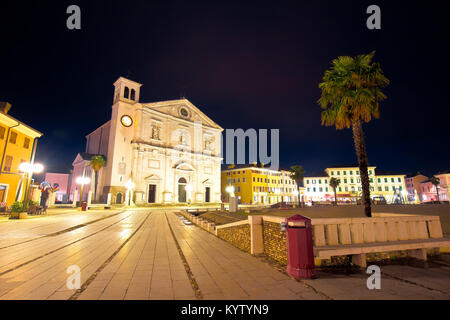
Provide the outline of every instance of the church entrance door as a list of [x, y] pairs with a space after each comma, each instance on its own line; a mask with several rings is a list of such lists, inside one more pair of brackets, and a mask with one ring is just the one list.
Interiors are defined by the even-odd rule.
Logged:
[[186, 202], [186, 186], [187, 182], [184, 178], [180, 178], [178, 182], [178, 202], [182, 203]]
[[149, 184], [148, 201], [148, 203], [155, 203], [156, 199], [156, 185], [152, 184]]

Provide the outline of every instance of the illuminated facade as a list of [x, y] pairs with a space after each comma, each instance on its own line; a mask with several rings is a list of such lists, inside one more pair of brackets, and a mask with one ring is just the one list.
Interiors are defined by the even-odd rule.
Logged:
[[19, 171], [19, 165], [23, 162], [33, 162], [36, 149], [37, 140], [43, 134], [7, 114], [10, 105], [0, 101], [0, 148], [1, 152], [0, 193], [0, 202], [5, 203], [9, 206], [16, 201], [23, 201], [24, 197], [26, 180], [23, 173]]
[[[334, 167], [326, 168], [323, 173], [314, 175], [306, 176], [304, 179], [306, 201], [334, 201], [334, 190], [330, 187], [329, 182], [332, 177], [338, 179], [340, 183], [336, 190], [337, 198], [339, 202], [355, 202], [361, 197], [362, 191], [360, 178], [359, 167], [355, 166], [336, 166]], [[405, 175], [376, 169], [376, 166], [369, 166], [368, 168], [371, 196], [374, 199], [383, 197], [389, 203], [393, 203], [398, 202], [405, 203], [407, 198], [406, 196]]]
[[[103, 155], [106, 160], [106, 166], [99, 171], [97, 194], [97, 201], [106, 202], [108, 196], [113, 204], [130, 200], [136, 204], [157, 203], [220, 202], [220, 145], [222, 128], [215, 123], [190, 102], [186, 99], [149, 103], [139, 103], [140, 84], [121, 77], [114, 84], [115, 88], [111, 119], [86, 137], [87, 141], [85, 153], [80, 153], [74, 162], [73, 181], [80, 175], [91, 176], [90, 191], [94, 188], [94, 175], [89, 165], [89, 159], [94, 155]], [[127, 187], [134, 184], [133, 188]]]
[[298, 202], [298, 190], [297, 185], [294, 180], [290, 178], [290, 172], [286, 170], [275, 170], [268, 168], [264, 168], [263, 164], [260, 166], [254, 165], [232, 165], [222, 171], [221, 187], [222, 193], [222, 198], [224, 202], [228, 202], [228, 195], [226, 191], [226, 187], [233, 186], [235, 191], [235, 196], [239, 199], [241, 203], [250, 204], [273, 204], [281, 202]]
[[426, 180], [420, 183], [421, 197], [421, 202], [425, 203], [427, 202], [438, 201], [437, 192], [438, 190], [439, 194], [439, 201], [444, 202], [448, 202], [449, 200], [450, 192], [449, 188], [450, 182], [450, 174], [449, 170], [435, 175], [434, 176], [439, 179], [439, 184], [436, 186], [432, 184], [430, 180]]

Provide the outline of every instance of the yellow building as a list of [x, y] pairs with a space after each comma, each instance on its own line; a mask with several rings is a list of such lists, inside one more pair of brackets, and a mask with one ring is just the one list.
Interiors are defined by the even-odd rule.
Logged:
[[[305, 176], [304, 181], [306, 201], [334, 201], [334, 190], [329, 186], [329, 182], [332, 177], [338, 179], [340, 183], [336, 191], [338, 201], [343, 202], [355, 202], [361, 198], [362, 189], [360, 178], [359, 167], [355, 166], [335, 166], [325, 169], [323, 173], [313, 175]], [[405, 175], [397, 173], [389, 172], [377, 169], [375, 166], [369, 166], [368, 170], [370, 186], [371, 198], [375, 200], [379, 200], [383, 197], [389, 203], [400, 202], [407, 203], [407, 194], [405, 182]]]
[[274, 170], [269, 168], [265, 168], [264, 165], [259, 166], [255, 165], [232, 165], [221, 172], [221, 184], [222, 198], [224, 202], [228, 202], [228, 195], [226, 191], [226, 187], [233, 186], [235, 190], [235, 196], [239, 199], [241, 203], [250, 204], [273, 204], [281, 202], [298, 202], [298, 189], [296, 183], [290, 176], [290, 172], [286, 170]]
[[37, 138], [41, 137], [42, 133], [39, 132], [7, 114], [11, 106], [8, 102], [0, 102], [0, 148], [1, 152], [0, 179], [0, 202], [5, 203], [9, 206], [16, 201], [22, 201], [24, 197], [24, 174], [19, 171], [19, 165], [23, 162], [33, 162], [36, 149]]

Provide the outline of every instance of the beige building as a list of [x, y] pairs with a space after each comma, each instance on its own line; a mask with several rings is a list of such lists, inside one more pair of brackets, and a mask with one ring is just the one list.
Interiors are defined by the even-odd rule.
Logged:
[[[306, 201], [334, 201], [334, 190], [328, 185], [332, 176], [340, 181], [337, 191], [337, 200], [343, 202], [355, 202], [361, 197], [362, 191], [360, 176], [359, 167], [355, 166], [334, 166], [325, 169], [323, 173], [306, 176], [304, 180], [305, 193]], [[407, 198], [406, 196], [405, 175], [377, 169], [375, 166], [369, 166], [368, 170], [370, 186], [371, 198], [375, 200], [383, 197], [388, 203], [400, 202], [405, 203]]]
[[100, 170], [97, 189], [97, 201], [101, 202], [122, 203], [126, 200], [137, 204], [152, 203], [220, 202], [220, 195], [221, 133], [223, 129], [209, 118], [188, 100], [184, 99], [150, 103], [140, 103], [139, 98], [141, 84], [121, 77], [114, 84], [115, 89], [112, 110], [111, 119], [88, 135], [85, 152], [79, 154], [74, 162], [74, 188], [80, 189], [76, 184], [77, 176], [91, 176], [91, 182], [84, 193], [83, 200], [87, 197], [86, 193], [94, 189], [94, 175], [88, 161], [94, 155], [103, 155], [106, 160], [106, 166]]

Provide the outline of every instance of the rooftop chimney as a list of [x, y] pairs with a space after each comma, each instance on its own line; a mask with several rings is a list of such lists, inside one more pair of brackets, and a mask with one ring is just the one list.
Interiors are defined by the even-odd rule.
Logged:
[[11, 107], [11, 104], [7, 102], [0, 101], [0, 112], [1, 112], [5, 114], [7, 114]]

